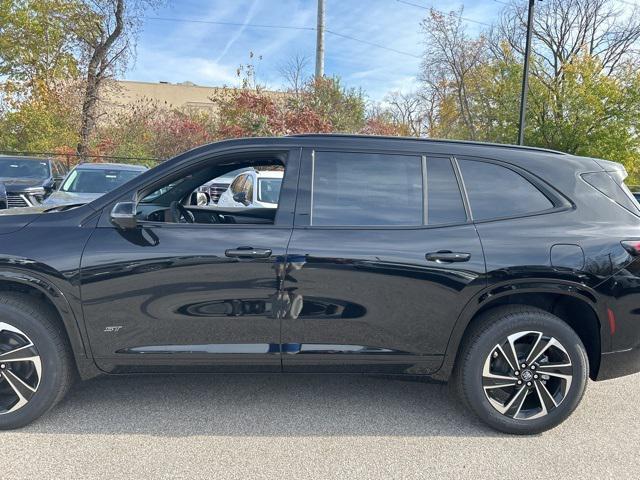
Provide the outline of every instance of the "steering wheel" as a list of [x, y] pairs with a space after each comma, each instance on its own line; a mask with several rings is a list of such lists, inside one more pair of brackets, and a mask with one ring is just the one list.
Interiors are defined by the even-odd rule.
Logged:
[[173, 223], [195, 223], [195, 218], [192, 212], [186, 209], [182, 204], [177, 201], [173, 201], [170, 205], [170, 210]]

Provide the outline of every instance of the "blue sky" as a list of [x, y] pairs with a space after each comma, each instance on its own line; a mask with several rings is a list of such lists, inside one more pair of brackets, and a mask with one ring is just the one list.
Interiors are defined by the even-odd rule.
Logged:
[[[286, 61], [297, 54], [309, 58], [309, 73], [313, 72], [315, 57], [315, 31], [298, 29], [255, 28], [255, 24], [314, 28], [316, 23], [316, 0], [169, 0], [163, 8], [147, 14], [138, 43], [136, 63], [125, 73], [125, 79], [152, 82], [163, 81], [174, 82], [191, 81], [200, 85], [216, 86], [237, 84], [236, 67], [248, 61], [249, 50], [263, 57], [257, 64], [258, 81], [272, 88], [282, 87], [283, 83], [279, 70]], [[346, 86], [363, 87], [371, 100], [382, 100], [386, 93], [393, 90], [411, 90], [416, 84], [422, 50], [421, 20], [428, 11], [396, 0], [326, 0], [326, 28], [337, 33], [376, 43], [403, 53], [386, 50], [328, 33], [326, 37], [325, 74], [340, 76]], [[466, 0], [464, 16], [488, 23], [499, 11], [502, 5], [493, 0]], [[412, 3], [447, 11], [459, 8], [462, 3], [453, 1], [406, 0]], [[228, 25], [160, 20], [178, 19], [234, 23]], [[472, 31], [483, 27], [470, 22], [467, 27]]]

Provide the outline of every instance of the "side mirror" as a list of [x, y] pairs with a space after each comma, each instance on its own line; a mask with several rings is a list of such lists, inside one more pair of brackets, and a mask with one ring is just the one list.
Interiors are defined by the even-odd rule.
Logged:
[[233, 195], [233, 200], [236, 202], [241, 203], [245, 206], [249, 204], [249, 203], [246, 196], [246, 192], [242, 191]]
[[43, 186], [43, 187], [47, 193], [50, 193], [57, 188], [57, 185], [55, 179], [51, 178], [45, 182]]
[[123, 230], [133, 229], [137, 227], [136, 208], [134, 202], [120, 202], [115, 204], [110, 213], [110, 221], [119, 228]]

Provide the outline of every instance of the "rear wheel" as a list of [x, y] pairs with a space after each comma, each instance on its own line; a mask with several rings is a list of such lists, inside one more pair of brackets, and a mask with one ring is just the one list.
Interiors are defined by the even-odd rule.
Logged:
[[516, 434], [534, 434], [553, 428], [566, 419], [578, 405], [586, 388], [588, 376], [588, 359], [584, 346], [576, 333], [559, 318], [545, 311], [530, 306], [505, 306], [488, 311], [476, 322], [463, 345], [456, 372], [457, 389], [463, 402], [487, 424], [500, 431]]
[[71, 357], [66, 336], [46, 306], [41, 304], [33, 297], [21, 293], [4, 292], [0, 294], [0, 429], [19, 428], [31, 422], [46, 412], [64, 397], [72, 381], [73, 370]]

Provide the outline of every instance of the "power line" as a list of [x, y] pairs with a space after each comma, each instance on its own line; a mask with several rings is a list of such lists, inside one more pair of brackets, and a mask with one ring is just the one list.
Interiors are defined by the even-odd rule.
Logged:
[[208, 24], [228, 26], [237, 26], [251, 28], [261, 28], [282, 29], [315, 31], [316, 27], [294, 26], [263, 24], [247, 24], [235, 22], [212, 21], [208, 20], [202, 20], [179, 18], [161, 17], [151, 16], [144, 19], [150, 20], [191, 23]]
[[[397, 0], [397, 2], [407, 5], [426, 10], [430, 10], [437, 11], [441, 13], [441, 11], [432, 7], [428, 7], [414, 3], [404, 0]], [[477, 20], [471, 18], [460, 16], [459, 18], [465, 21], [485, 26], [491, 27], [492, 25], [488, 23]]]
[[[149, 16], [144, 18], [149, 20], [173, 22], [177, 22], [218, 25], [229, 26], [236, 26], [248, 28], [282, 29], [291, 30], [317, 31], [317, 27], [305, 26], [273, 25], [274, 24], [260, 24], [216, 21], [166, 17]], [[376, 43], [365, 40], [331, 30], [325, 29], [325, 33], [346, 39], [403, 55], [415, 58], [421, 58], [420, 56], [409, 52], [399, 50]]]

